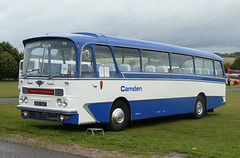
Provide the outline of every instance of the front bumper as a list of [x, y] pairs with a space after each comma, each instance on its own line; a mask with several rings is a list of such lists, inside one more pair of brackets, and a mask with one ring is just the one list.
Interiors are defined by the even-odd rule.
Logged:
[[63, 109], [65, 110], [61, 109], [46, 108], [42, 107], [35, 107], [23, 105], [17, 105], [17, 109], [24, 111], [26, 110], [27, 111], [36, 111], [40, 112], [53, 113], [61, 114], [66, 115], [72, 115], [77, 114], [77, 110], [75, 109]]
[[[63, 123], [75, 124], [79, 124], [79, 114], [78, 114], [76, 109], [56, 109], [40, 107], [35, 107], [23, 105], [19, 105], [18, 104], [17, 109], [21, 110], [21, 117], [27, 119], [27, 118], [32, 119], [47, 121]], [[65, 119], [62, 119], [60, 118], [64, 118]]]

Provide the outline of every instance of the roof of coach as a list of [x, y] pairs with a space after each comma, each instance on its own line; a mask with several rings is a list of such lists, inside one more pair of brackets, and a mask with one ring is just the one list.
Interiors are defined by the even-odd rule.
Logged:
[[79, 33], [63, 34], [48, 34], [43, 36], [39, 36], [27, 39], [23, 41], [24, 45], [27, 41], [35, 39], [50, 38], [65, 38], [69, 39], [78, 45], [84, 45], [87, 43], [107, 44], [108, 45], [121, 46], [128, 47], [145, 49], [150, 50], [156, 50], [169, 52], [180, 53], [188, 55], [190, 55], [202, 57], [214, 59], [222, 61], [224, 60], [219, 56], [215, 54], [208, 52], [189, 48], [172, 45], [154, 42], [145, 41], [119, 37], [115, 36], [92, 33], [80, 32]]

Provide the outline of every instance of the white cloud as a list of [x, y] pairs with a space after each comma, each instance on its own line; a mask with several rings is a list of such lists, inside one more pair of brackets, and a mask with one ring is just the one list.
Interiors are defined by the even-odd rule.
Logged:
[[204, 0], [200, 1], [184, 0], [123, 0], [119, 1], [107, 0], [61, 0], [44, 0], [40, 1], [22, 0], [1, 1], [0, 12], [0, 41], [8, 41], [21, 50], [22, 46], [21, 41], [26, 38], [47, 33], [85, 31], [110, 34], [127, 37], [153, 41], [179, 45], [195, 48], [202, 48], [216, 52], [230, 52], [233, 50], [240, 51], [240, 42], [238, 39], [240, 35], [239, 27], [240, 23], [238, 16], [240, 12], [238, 8], [240, 1], [236, 0], [221, 1], [217, 0]]

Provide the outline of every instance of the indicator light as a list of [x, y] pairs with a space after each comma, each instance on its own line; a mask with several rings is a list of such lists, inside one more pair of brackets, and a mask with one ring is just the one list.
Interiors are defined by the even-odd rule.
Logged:
[[103, 81], [100, 81], [100, 89], [104, 88], [103, 87]]

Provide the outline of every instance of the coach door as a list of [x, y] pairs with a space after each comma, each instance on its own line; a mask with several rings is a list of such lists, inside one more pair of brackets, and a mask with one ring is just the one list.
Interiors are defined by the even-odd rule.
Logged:
[[[87, 89], [89, 94], [89, 91], [93, 96], [100, 97], [98, 92], [105, 90], [109, 84], [105, 84], [106, 82], [109, 83], [109, 78], [113, 78], [117, 77], [117, 70], [113, 57], [111, 49], [107, 46], [99, 45], [89, 45], [84, 48], [82, 52], [81, 59], [82, 57], [81, 66], [81, 78], [87, 80], [86, 85], [83, 86]], [[85, 86], [89, 85], [86, 88]], [[108, 91], [110, 90], [109, 88]]]

